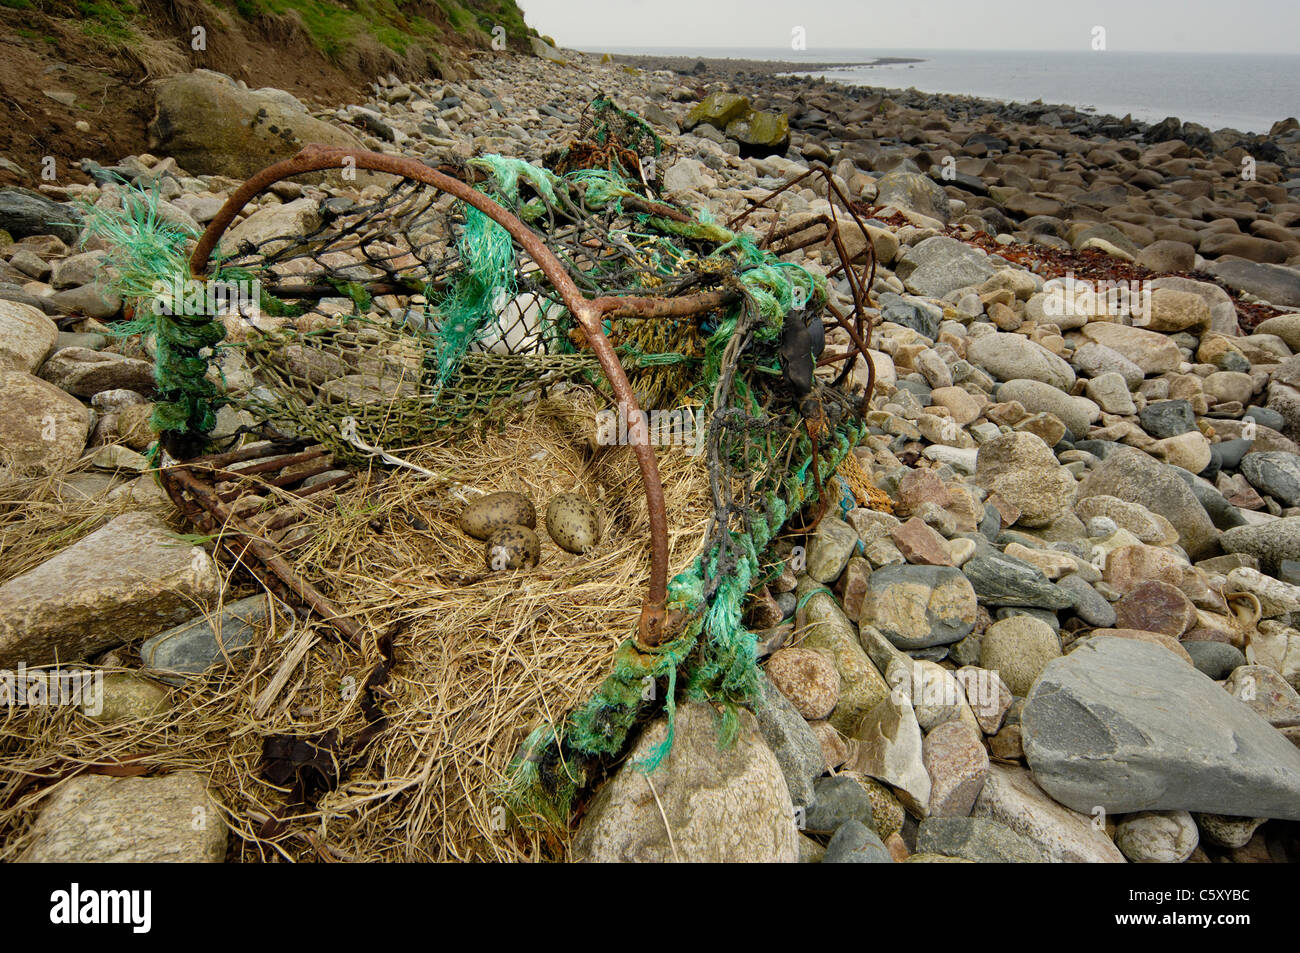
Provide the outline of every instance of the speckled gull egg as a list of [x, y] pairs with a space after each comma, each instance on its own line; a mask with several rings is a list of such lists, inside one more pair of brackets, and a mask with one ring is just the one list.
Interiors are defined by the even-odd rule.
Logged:
[[485, 540], [496, 530], [504, 526], [512, 525], [536, 528], [536, 510], [528, 498], [517, 492], [506, 491], [489, 494], [474, 500], [464, 510], [459, 520], [460, 529], [476, 539]]
[[576, 494], [562, 493], [552, 498], [547, 507], [545, 518], [547, 532], [559, 547], [571, 553], [580, 554], [592, 549], [599, 541], [600, 534], [599, 519], [596, 509], [586, 500]]
[[535, 532], [529, 527], [517, 525], [508, 525], [497, 529], [488, 537], [485, 547], [485, 562], [489, 570], [496, 571], [530, 568], [537, 564], [540, 556], [540, 542]]

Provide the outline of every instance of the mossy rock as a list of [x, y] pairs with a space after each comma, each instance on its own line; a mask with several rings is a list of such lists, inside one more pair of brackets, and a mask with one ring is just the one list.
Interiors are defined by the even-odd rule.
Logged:
[[728, 123], [725, 128], [726, 136], [738, 143], [742, 157], [762, 158], [772, 155], [783, 155], [790, 145], [790, 131], [787, 117], [782, 113], [752, 110], [747, 114]]
[[688, 131], [703, 123], [707, 123], [719, 129], [725, 129], [729, 123], [741, 118], [752, 111], [748, 99], [739, 95], [727, 93], [713, 93], [707, 97], [691, 109], [682, 126], [683, 130]]

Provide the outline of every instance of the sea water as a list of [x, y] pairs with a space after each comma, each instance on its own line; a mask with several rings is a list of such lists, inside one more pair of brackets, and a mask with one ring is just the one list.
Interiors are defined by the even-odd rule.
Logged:
[[[1171, 115], [1215, 129], [1229, 127], [1245, 132], [1267, 133], [1276, 120], [1300, 115], [1300, 55], [1091, 51], [1001, 51], [828, 49], [800, 51], [785, 49], [652, 49], [620, 50], [616, 52], [773, 60], [808, 63], [809, 74], [852, 84], [974, 96], [1005, 101], [1063, 104], [1121, 117], [1127, 114], [1140, 121], [1155, 122]], [[881, 57], [913, 59], [917, 62], [817, 70], [817, 64], [871, 61]]]

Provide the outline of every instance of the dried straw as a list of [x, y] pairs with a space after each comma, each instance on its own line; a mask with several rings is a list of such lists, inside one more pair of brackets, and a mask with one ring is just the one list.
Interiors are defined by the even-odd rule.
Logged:
[[[29, 786], [10, 804], [25, 777], [128, 758], [153, 772], [195, 767], [211, 775], [210, 791], [233, 831], [231, 860], [563, 860], [570, 831], [522, 830], [510, 821], [499, 792], [520, 742], [538, 723], [558, 723], [600, 684], [617, 644], [634, 632], [649, 571], [645, 506], [635, 459], [628, 447], [591, 449], [596, 398], [584, 391], [536, 404], [493, 432], [462, 434], [454, 441], [388, 451], [485, 492], [516, 489], [534, 500], [540, 520], [554, 492], [581, 492], [603, 512], [601, 545], [583, 557], [564, 553], [539, 529], [543, 556], [535, 570], [487, 573], [482, 545], [455, 527], [464, 504], [428, 478], [403, 469], [369, 471], [337, 496], [337, 506], [301, 502], [309, 515], [284, 545], [291, 563], [370, 634], [360, 649], [338, 643], [329, 628], [280, 616], [231, 669], [221, 669], [172, 692], [169, 712], [117, 728], [97, 725], [75, 711], [0, 717], [0, 862], [21, 855], [32, 817], [53, 786]], [[263, 737], [272, 734], [316, 735], [334, 729], [346, 740], [364, 727], [359, 698], [366, 677], [379, 658], [373, 637], [392, 628], [398, 662], [386, 684], [389, 725], [346, 770], [342, 784], [269, 835], [263, 820], [286, 815], [286, 795], [258, 775]], [[670, 524], [670, 569], [682, 571], [696, 554], [710, 515], [707, 475], [700, 459], [676, 447], [659, 450]]]
[[55, 476], [15, 478], [5, 474], [0, 477], [0, 584], [33, 568], [58, 552], [99, 528], [115, 516], [139, 508], [139, 502], [123, 489], [105, 487], [100, 493], [93, 476], [89, 473], [76, 475], [85, 478], [82, 489]]

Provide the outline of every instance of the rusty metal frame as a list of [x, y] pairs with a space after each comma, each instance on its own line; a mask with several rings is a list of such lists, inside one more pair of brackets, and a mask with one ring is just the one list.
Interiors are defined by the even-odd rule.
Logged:
[[[870, 234], [851, 202], [835, 182], [833, 172], [822, 163], [814, 163], [804, 172], [758, 200], [750, 200], [750, 207], [728, 221], [725, 226], [733, 231], [741, 227], [756, 211], [769, 208], [775, 199], [814, 176], [822, 177], [828, 196], [834, 195], [842, 208], [864, 237], [866, 259], [860, 273], [854, 271], [851, 259], [841, 237], [838, 217], [822, 215], [805, 222], [778, 229], [776, 218], [760, 246], [780, 256], [813, 245], [830, 241], [836, 249], [841, 264], [828, 274], [833, 277], [842, 270], [849, 284], [854, 308], [847, 317], [829, 303], [827, 309], [835, 318], [838, 325], [848, 333], [853, 345], [845, 354], [824, 355], [818, 365], [846, 361], [835, 383], [841, 385], [851, 372], [858, 354], [866, 361], [868, 370], [867, 397], [873, 393], [875, 384], [875, 365], [868, 352], [872, 334], [872, 320], [866, 312], [871, 305], [870, 290], [874, 282], [877, 262]], [[773, 247], [775, 241], [795, 237], [820, 225], [825, 229], [825, 234], [814, 234], [805, 239]], [[864, 400], [859, 415], [865, 417], [868, 401]]]
[[[296, 573], [264, 533], [291, 525], [300, 514], [285, 509], [256, 526], [237, 514], [230, 504], [243, 495], [239, 491], [223, 493], [216, 488], [219, 481], [237, 481], [248, 484], [250, 489], [279, 489], [334, 468], [324, 447], [315, 447], [299, 453], [283, 454], [265, 442], [225, 453], [196, 458], [167, 467], [162, 472], [164, 488], [178, 509], [194, 524], [213, 537], [241, 564], [286, 603], [306, 606], [354, 644], [361, 644], [361, 630], [354, 621], [341, 614], [325, 595]], [[286, 491], [299, 498], [309, 498], [349, 481], [352, 475], [330, 479], [306, 490]], [[312, 463], [316, 464], [289, 475], [262, 477], [292, 466]], [[239, 463], [250, 463], [239, 469], [229, 469]]]
[[[740, 300], [739, 290], [723, 289], [673, 297], [585, 297], [559, 259], [533, 231], [508, 210], [461, 179], [416, 160], [362, 150], [314, 145], [253, 175], [229, 197], [201, 237], [189, 261], [192, 275], [204, 278], [214, 249], [239, 212], [252, 200], [279, 181], [304, 174], [351, 168], [395, 175], [430, 185], [476, 208], [503, 228], [539, 267], [583, 332], [625, 413], [639, 413], [639, 404], [616, 352], [602, 329], [605, 317], [668, 318], [702, 314]], [[228, 465], [247, 458], [238, 451], [183, 462], [164, 471], [164, 485], [179, 508], [206, 531], [223, 533], [226, 546], [240, 545], [263, 565], [249, 568], [277, 592], [297, 598], [353, 640], [359, 637], [355, 624], [340, 615], [320, 592], [298, 577], [257, 530], [228, 509], [211, 484], [197, 478], [196, 471], [206, 469], [219, 479], [249, 473], [251, 468], [226, 472]], [[872, 326], [865, 311], [876, 266], [868, 234], [823, 165], [792, 181], [728, 223], [733, 230], [782, 192], [819, 171], [868, 240], [869, 263], [858, 276], [853, 270], [834, 219], [804, 224], [798, 232], [822, 223], [827, 233], [816, 240], [833, 242], [855, 300], [849, 317], [830, 306], [829, 310], [854, 343], [848, 352], [821, 363], [846, 360], [838, 381], [846, 379], [859, 353], [868, 361], [868, 396], [874, 386], [875, 370], [867, 351]], [[638, 625], [638, 642], [650, 649], [674, 634], [666, 611], [668, 554], [668, 536], [663, 489], [654, 449], [648, 441], [632, 443], [642, 478], [650, 519], [651, 578]], [[657, 203], [643, 202], [652, 211], [683, 220], [683, 213]], [[780, 251], [787, 254], [803, 244]], [[769, 233], [764, 248], [775, 238]]]

